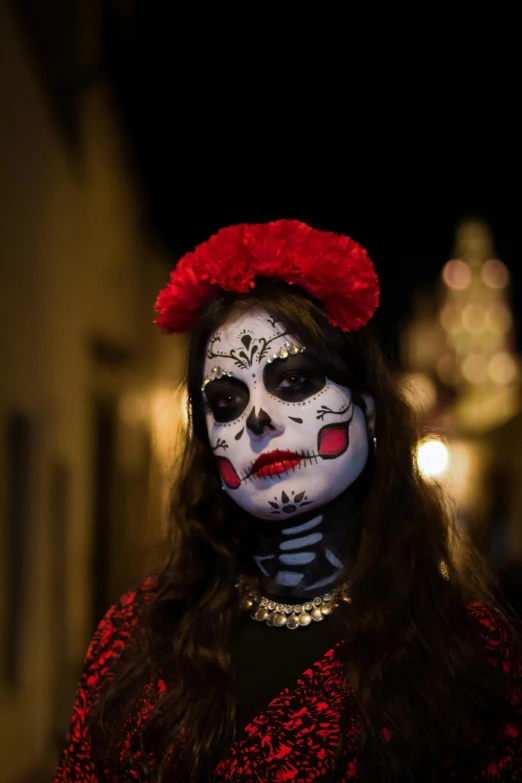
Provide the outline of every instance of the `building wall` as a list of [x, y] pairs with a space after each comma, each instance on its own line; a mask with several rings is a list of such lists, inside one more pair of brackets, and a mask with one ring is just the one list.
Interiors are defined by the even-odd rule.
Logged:
[[[154, 399], [167, 405], [183, 364], [183, 341], [163, 342], [152, 323], [154, 296], [168, 276], [164, 261], [143, 241], [139, 204], [106, 87], [101, 82], [84, 91], [78, 101], [82, 154], [73, 157], [53, 122], [34, 64], [4, 4], [0, 6], [0, 89], [4, 117], [0, 127], [1, 178], [0, 183], [0, 246], [2, 269], [0, 427], [0, 573], [6, 581], [0, 593], [0, 762], [5, 782], [18, 780], [50, 753], [70, 711], [73, 689], [99, 607], [92, 607], [98, 578], [94, 556], [101, 558], [106, 589], [97, 598], [112, 597], [131, 575], [125, 564], [131, 560], [137, 570], [142, 549], [155, 535], [146, 495], [155, 450], [151, 427]], [[112, 411], [112, 475], [105, 504], [110, 528], [106, 540], [96, 541], [96, 481], [104, 485], [104, 475], [96, 477], [96, 411]], [[169, 427], [175, 429], [179, 411], [170, 405]], [[140, 514], [125, 511], [132, 497]], [[13, 526], [13, 508], [22, 525]], [[125, 529], [122, 518], [130, 519], [132, 529]]]

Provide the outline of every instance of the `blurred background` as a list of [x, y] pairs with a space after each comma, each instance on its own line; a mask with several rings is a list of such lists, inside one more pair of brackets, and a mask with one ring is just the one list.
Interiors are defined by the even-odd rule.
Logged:
[[413, 18], [411, 9], [365, 23], [332, 15], [287, 17], [252, 7], [243, 11], [170, 9], [171, 4], [125, 0], [0, 0], [0, 204], [2, 269], [0, 427], [0, 780], [10, 783], [50, 780], [67, 724], [85, 651], [95, 626], [112, 601], [147, 572], [149, 552], [162, 532], [182, 413], [185, 338], [163, 337], [152, 323], [154, 299], [178, 258], [223, 225], [294, 217], [322, 229], [346, 233], [369, 249], [382, 284], [382, 303], [373, 325], [390, 357], [400, 368], [404, 389], [418, 413], [424, 435], [418, 446], [418, 462], [427, 479], [441, 481], [455, 502], [460, 521], [499, 574], [500, 581], [517, 606], [522, 549], [521, 372], [519, 326], [522, 244], [520, 227], [521, 121], [518, 106], [520, 64], [513, 24], [499, 6], [482, 19], [474, 6], [439, 7], [436, 16]]

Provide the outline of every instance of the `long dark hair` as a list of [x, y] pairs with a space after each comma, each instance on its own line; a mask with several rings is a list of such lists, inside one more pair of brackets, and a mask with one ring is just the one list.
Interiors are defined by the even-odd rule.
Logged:
[[[222, 490], [205, 423], [201, 386], [207, 338], [232, 315], [262, 308], [301, 340], [329, 378], [356, 391], [369, 393], [375, 401], [378, 445], [367, 480], [368, 488], [353, 520], [353, 543], [345, 575], [353, 602], [338, 610], [342, 631], [349, 644], [343, 646], [347, 676], [356, 693], [361, 719], [361, 746], [357, 763], [360, 780], [429, 780], [445, 750], [470, 745], [477, 717], [485, 714], [501, 689], [490, 678], [476, 624], [465, 607], [474, 600], [496, 607], [492, 579], [482, 557], [460, 535], [436, 487], [427, 484], [419, 474], [414, 456], [418, 435], [414, 417], [369, 328], [346, 334], [329, 323], [322, 306], [297, 287], [265, 281], [246, 296], [223, 292], [208, 304], [191, 336], [188, 360], [189, 432], [173, 494], [168, 559], [157, 575], [155, 591], [141, 612], [139, 642], [122, 659], [91, 717], [96, 746], [101, 757], [116, 757], [126, 717], [150, 678], [160, 670], [168, 689], [141, 729], [140, 750], [144, 759], [151, 754], [157, 759], [153, 781], [181, 780], [189, 769], [196, 780], [208, 780], [220, 752], [234, 737], [235, 707], [234, 674], [231, 663], [230, 638], [239, 615], [237, 581], [241, 558], [234, 524], [236, 504]], [[390, 730], [389, 742], [383, 739], [382, 726]]]

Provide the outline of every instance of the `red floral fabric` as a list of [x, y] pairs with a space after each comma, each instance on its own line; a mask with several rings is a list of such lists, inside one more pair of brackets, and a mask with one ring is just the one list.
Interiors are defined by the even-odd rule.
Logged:
[[203, 305], [221, 289], [238, 293], [245, 293], [255, 286], [255, 277], [265, 277], [298, 285], [323, 303], [330, 322], [344, 331], [356, 330], [368, 322], [378, 305], [379, 291], [377, 276], [365, 249], [348, 237], [314, 229], [297, 220], [279, 220], [260, 224], [241, 224], [224, 228], [181, 258], [171, 275], [169, 284], [158, 295], [155, 306], [158, 316], [155, 321], [167, 333], [188, 331], [194, 324]]
[[[211, 783], [325, 783], [329, 778], [339, 733], [339, 713], [342, 701], [350, 692], [336, 654], [338, 644], [310, 668], [304, 671], [295, 688], [285, 690], [268, 704], [265, 710], [246, 727], [243, 738], [234, 744], [228, 757], [219, 764], [214, 773]], [[138, 619], [141, 602], [135, 591], [123, 596], [118, 606], [110, 608], [97, 630], [88, 651], [74, 708], [71, 725], [53, 783], [129, 783], [140, 780], [139, 752], [134, 751], [140, 725], [165, 688], [161, 680], [151, 682], [135, 711], [128, 719], [128, 736], [121, 750], [121, 762], [116, 776], [96, 776], [91, 758], [89, 732], [87, 719], [90, 707], [107, 675], [109, 664], [129, 643]], [[477, 744], [476, 753], [444, 758], [445, 780], [463, 783], [522, 781], [522, 708], [513, 692], [512, 684], [522, 682], [522, 662], [514, 656], [502, 617], [476, 602], [468, 608], [479, 622], [491, 665], [502, 669], [505, 679], [505, 697], [514, 707], [519, 720], [500, 727], [494, 742], [487, 746]], [[339, 783], [356, 783], [358, 738], [356, 702], [353, 698], [353, 710], [348, 722], [342, 774]]]

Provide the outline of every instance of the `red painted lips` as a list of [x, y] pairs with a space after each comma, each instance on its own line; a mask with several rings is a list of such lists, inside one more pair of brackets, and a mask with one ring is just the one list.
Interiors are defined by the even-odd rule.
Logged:
[[257, 458], [252, 467], [252, 474], [262, 477], [273, 475], [285, 472], [299, 464], [303, 457], [297, 453], [288, 451], [275, 450], [270, 452], [264, 453]]

